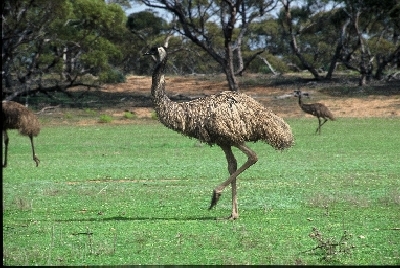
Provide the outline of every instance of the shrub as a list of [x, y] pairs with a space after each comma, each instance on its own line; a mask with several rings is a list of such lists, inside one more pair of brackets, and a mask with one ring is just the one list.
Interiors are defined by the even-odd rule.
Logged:
[[119, 70], [112, 69], [108, 71], [100, 74], [100, 79], [102, 82], [111, 84], [116, 83], [122, 83], [126, 81], [126, 78], [124, 74]]
[[151, 115], [151, 119], [156, 120], [158, 120], [158, 114], [157, 116], [156, 112], [153, 111]]
[[124, 118], [129, 119], [136, 119], [137, 117], [138, 116], [134, 113], [129, 112], [125, 112], [123, 116]]
[[89, 108], [85, 108], [85, 110], [84, 110], [86, 114], [91, 115], [95, 115], [96, 113], [97, 112]]
[[109, 123], [113, 120], [111, 116], [107, 115], [101, 115], [99, 121], [101, 123]]
[[315, 227], [313, 227], [312, 231], [309, 235], [310, 238], [314, 240], [318, 244], [315, 248], [309, 251], [319, 250], [322, 255], [322, 260], [329, 261], [343, 254], [349, 254], [354, 247], [350, 240], [352, 239], [352, 234], [346, 231], [344, 231], [340, 239], [333, 237], [326, 237]]

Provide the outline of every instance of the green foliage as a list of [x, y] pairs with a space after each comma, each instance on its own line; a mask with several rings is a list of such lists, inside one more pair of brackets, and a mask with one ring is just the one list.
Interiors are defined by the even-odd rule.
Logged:
[[164, 18], [156, 16], [153, 12], [147, 11], [140, 11], [142, 12], [133, 13], [128, 16], [126, 24], [127, 28], [133, 31], [138, 32], [145, 34], [145, 36], [158, 35], [167, 29], [167, 22]]
[[[286, 63], [281, 59], [270, 54], [266, 54], [264, 57], [263, 53], [261, 56], [265, 58], [271, 65], [274, 70], [278, 72], [283, 73], [288, 72], [288, 68]], [[257, 59], [251, 63], [249, 68], [252, 72], [259, 73], [267, 74], [272, 73], [272, 72], [269, 67], [263, 60], [259, 59]]]
[[[42, 0], [44, 1], [20, 1], [18, 5], [14, 5], [12, 1], [6, 1], [4, 16], [4, 32], [3, 41], [9, 55], [4, 63], [6, 67], [4, 73], [7, 83], [6, 87], [11, 87], [10, 92], [21, 84], [30, 82], [29, 89], [34, 90], [39, 86], [41, 91], [51, 90], [54, 86], [74, 86], [74, 83], [82, 83], [81, 76], [89, 73], [93, 75], [108, 71], [112, 65], [122, 60], [123, 55], [118, 34], [126, 34], [125, 21], [126, 17], [121, 7], [115, 4], [107, 4], [102, 0], [84, 0], [70, 1], [66, 0], [54, 1]], [[43, 73], [52, 75], [52, 79], [43, 80]], [[20, 73], [18, 81], [13, 78], [12, 73]], [[70, 79], [66, 85], [65, 78]]]
[[86, 114], [91, 115], [95, 115], [96, 113], [96, 111], [90, 108], [85, 108], [85, 110], [84, 110]]
[[74, 116], [70, 113], [65, 113], [64, 116], [66, 119], [72, 119], [73, 117]]
[[109, 123], [114, 119], [109, 115], [104, 115], [104, 114], [100, 116], [99, 123]]
[[134, 113], [129, 112], [125, 112], [123, 116], [124, 118], [129, 119], [137, 119], [137, 115]]
[[[296, 143], [289, 151], [277, 152], [267, 145], [259, 142], [248, 145], [258, 153], [259, 162], [238, 176], [238, 196], [240, 217], [237, 221], [216, 220], [230, 214], [230, 188], [224, 191], [216, 208], [208, 211], [212, 189], [228, 177], [225, 155], [219, 147], [197, 146], [196, 140], [186, 138], [154, 121], [145, 120], [128, 125], [99, 124], [91, 126], [43, 126], [40, 134], [35, 140], [36, 152], [42, 163], [36, 168], [31, 158], [29, 141], [15, 131], [10, 131], [9, 166], [3, 169], [3, 265], [123, 265], [127, 264], [170, 265], [209, 265], [267, 264], [290, 265], [296, 264], [317, 265], [325, 264], [352, 265], [397, 265], [399, 261], [400, 238], [398, 219], [400, 187], [398, 157], [398, 118], [340, 119], [325, 125], [322, 136], [314, 135], [315, 118], [287, 120], [294, 132]], [[322, 234], [319, 239], [310, 238], [310, 231], [316, 225]], [[246, 162], [246, 156], [234, 149], [239, 164]], [[343, 251], [336, 245], [345, 233], [342, 248], [348, 247], [349, 251]], [[318, 249], [319, 241], [325, 242]]]
[[100, 73], [99, 78], [103, 83], [113, 84], [118, 83], [124, 83], [126, 80], [126, 78], [124, 74], [119, 70], [113, 69], [108, 70], [108, 71]]
[[151, 119], [156, 120], [158, 120], [158, 116], [156, 112], [153, 111], [151, 114]]

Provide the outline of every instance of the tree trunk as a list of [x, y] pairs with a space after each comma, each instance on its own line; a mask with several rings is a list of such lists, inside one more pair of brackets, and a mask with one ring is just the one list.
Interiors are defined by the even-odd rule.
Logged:
[[286, 22], [288, 29], [288, 34], [290, 37], [290, 45], [292, 50], [297, 57], [301, 62], [304, 68], [308, 70], [315, 78], [316, 80], [320, 80], [321, 78], [318, 72], [304, 57], [301, 53], [297, 45], [297, 42], [295, 34], [293, 30], [293, 23], [291, 13], [291, 9], [290, 5], [291, 1], [281, 1], [284, 6], [285, 13], [286, 17]]
[[[386, 65], [390, 62], [395, 61], [397, 58], [397, 64], [400, 64], [400, 47], [397, 48], [397, 49], [386, 58], [386, 57], [377, 56], [377, 69], [374, 76], [374, 79], [380, 80], [383, 79], [383, 72], [385, 69]], [[396, 66], [399, 68], [400, 66]]]
[[346, 37], [346, 30], [348, 26], [350, 23], [350, 18], [348, 18], [344, 24], [341, 31], [337, 46], [335, 52], [334, 56], [332, 57], [330, 65], [327, 73], [325, 78], [329, 80], [332, 78], [332, 74], [336, 67], [338, 60], [339, 62], [341, 52], [342, 52], [344, 46], [344, 42]]
[[228, 82], [229, 86], [229, 90], [237, 92], [239, 90], [239, 86], [236, 78], [234, 70], [233, 57], [233, 52], [229, 42], [226, 41], [226, 46], [225, 50], [226, 54], [225, 62], [225, 66], [224, 70], [227, 77]]

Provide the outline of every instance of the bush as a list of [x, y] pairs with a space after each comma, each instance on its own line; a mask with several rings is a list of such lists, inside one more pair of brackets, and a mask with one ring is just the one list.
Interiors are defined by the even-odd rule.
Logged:
[[125, 112], [123, 116], [124, 118], [129, 119], [136, 119], [137, 117], [138, 116], [134, 113], [129, 112]]
[[126, 81], [126, 78], [124, 74], [119, 70], [111, 69], [110, 71], [104, 72], [100, 74], [100, 81], [104, 83], [110, 83], [108, 84], [118, 83], [122, 83]]
[[101, 115], [99, 121], [101, 123], [109, 123], [113, 120], [111, 116], [107, 115]]
[[158, 116], [156, 112], [152, 112], [151, 117], [151, 119], [156, 120], [158, 120]]

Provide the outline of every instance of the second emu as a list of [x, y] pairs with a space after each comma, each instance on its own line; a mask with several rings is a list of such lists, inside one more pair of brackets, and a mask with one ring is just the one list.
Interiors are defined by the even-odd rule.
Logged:
[[[228, 219], [235, 219], [239, 217], [237, 198], [237, 190], [236, 179], [239, 174], [257, 162], [257, 155], [245, 142], [254, 142], [260, 140], [270, 144], [273, 148], [281, 150], [293, 146], [293, 138], [290, 126], [279, 117], [247, 95], [235, 92], [228, 91], [187, 102], [178, 103], [171, 101], [165, 92], [165, 81], [164, 74], [167, 61], [167, 52], [168, 38], [164, 47], [155, 47], [149, 50], [145, 55], [152, 55], [157, 61], [152, 76], [151, 94], [155, 105], [155, 110], [161, 123], [167, 127], [189, 137], [197, 139], [202, 142], [212, 145], [216, 144], [224, 151], [228, 164], [229, 178], [214, 188], [209, 209], [213, 208], [217, 203], [223, 190], [230, 184], [232, 192], [232, 212]], [[248, 159], [243, 165], [237, 168], [237, 161], [232, 151], [232, 145], [247, 155]]]
[[[296, 90], [295, 92], [294, 90], [294, 97], [298, 97], [298, 101], [299, 105], [304, 112], [311, 115], [315, 116], [318, 118], [319, 124], [316, 130], [316, 133], [321, 134], [321, 129], [322, 125], [326, 123], [328, 119], [332, 120], [336, 120], [333, 116], [329, 109], [323, 104], [322, 103], [318, 103], [304, 104], [302, 101], [302, 95], [304, 95], [308, 96], [308, 94], [304, 93], [303, 94], [300, 90]], [[321, 117], [324, 120], [321, 124]]]
[[7, 129], [18, 129], [19, 133], [30, 138], [32, 150], [33, 158], [37, 167], [40, 161], [36, 156], [34, 147], [33, 138], [37, 136], [40, 131], [40, 127], [39, 122], [36, 116], [26, 107], [16, 102], [10, 101], [2, 101], [2, 110], [1, 114], [2, 126], [2, 131], [5, 147], [5, 153], [3, 167], [7, 167], [7, 161], [8, 147], [9, 139], [7, 133]]

